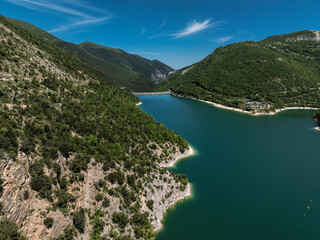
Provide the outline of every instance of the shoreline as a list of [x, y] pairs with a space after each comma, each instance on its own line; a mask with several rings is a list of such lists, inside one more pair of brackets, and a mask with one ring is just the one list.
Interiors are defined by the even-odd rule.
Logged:
[[256, 112], [254, 113], [250, 111], [243, 110], [243, 109], [228, 107], [221, 104], [216, 103], [204, 100], [198, 99], [194, 97], [188, 96], [183, 96], [171, 92], [171, 95], [177, 97], [190, 99], [206, 103], [215, 107], [219, 108], [233, 111], [238, 112], [244, 113], [253, 116], [261, 116], [274, 115], [280, 112], [288, 110], [318, 110], [318, 108], [308, 107], [288, 107], [280, 109], [277, 109], [273, 112]]
[[[161, 216], [158, 218], [153, 222], [154, 232], [156, 234], [160, 232], [163, 228], [163, 224], [162, 222], [164, 219], [164, 217], [168, 210], [169, 209], [173, 207], [179, 202], [186, 199], [191, 197], [192, 195], [192, 190], [191, 185], [192, 184], [188, 183], [185, 190], [183, 191], [177, 190], [174, 197], [172, 199], [168, 199], [169, 201], [165, 207], [162, 210]], [[191, 146], [189, 144], [189, 149], [185, 150], [185, 151], [182, 155], [180, 152], [173, 155], [173, 159], [171, 160], [167, 163], [160, 163], [158, 166], [167, 168], [172, 167], [179, 161], [188, 157], [192, 156], [195, 152]]]
[[164, 95], [171, 94], [171, 91], [166, 91], [162, 92], [132, 92], [133, 95]]
[[161, 167], [169, 168], [174, 167], [175, 164], [179, 161], [183, 159], [191, 156], [195, 153], [192, 147], [189, 144], [189, 149], [185, 150], [185, 152], [183, 153], [178, 152], [172, 155], [173, 159], [168, 161], [169, 162], [162, 162], [158, 165]]

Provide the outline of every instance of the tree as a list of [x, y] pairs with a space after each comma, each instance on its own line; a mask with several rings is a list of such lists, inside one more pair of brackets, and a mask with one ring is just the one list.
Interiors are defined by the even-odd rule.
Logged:
[[78, 229], [80, 233], [84, 233], [86, 220], [85, 213], [83, 209], [81, 207], [81, 210], [77, 212], [74, 212], [73, 215], [73, 222], [74, 226]]
[[44, 220], [44, 224], [48, 229], [52, 227], [54, 222], [54, 219], [52, 218], [47, 218]]

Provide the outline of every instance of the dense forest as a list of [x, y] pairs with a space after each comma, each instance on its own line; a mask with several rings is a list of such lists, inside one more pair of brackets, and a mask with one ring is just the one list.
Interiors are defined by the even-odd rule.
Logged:
[[237, 43], [218, 48], [203, 60], [189, 67], [184, 68], [159, 85], [155, 91], [171, 89], [174, 93], [184, 96], [191, 96], [200, 99], [219, 103], [226, 106], [243, 109], [253, 112], [267, 112], [286, 107], [313, 107], [318, 108], [320, 104], [320, 94], [319, 90], [320, 84], [320, 48], [316, 33], [312, 31], [303, 31], [300, 32], [271, 37], [259, 42], [250, 41]]
[[[12, 219], [12, 208], [35, 201], [41, 201], [50, 207], [38, 210], [42, 223], [36, 227], [43, 228], [45, 233], [53, 228], [52, 233], [56, 235], [57, 215], [69, 222], [56, 239], [73, 239], [84, 234], [92, 239], [153, 239], [152, 210], [155, 206], [163, 203], [176, 191], [183, 191], [189, 180], [183, 175], [179, 175], [159, 167], [159, 163], [167, 160], [177, 153], [183, 153], [189, 146], [179, 135], [167, 129], [141, 110], [135, 105], [140, 101], [128, 90], [119, 88], [110, 76], [59, 49], [59, 48], [0, 17], [0, 79], [0, 98], [1, 102], [0, 119], [0, 153], [2, 164], [0, 168], [4, 172], [21, 166], [26, 172], [26, 181], [18, 188], [16, 195], [22, 197], [15, 199], [20, 203], [12, 206], [8, 186], [12, 183], [8, 174], [0, 175], [1, 199], [0, 236], [8, 236], [3, 239], [24, 239], [24, 233], [28, 236], [32, 233], [24, 231], [29, 226], [23, 226], [22, 235], [10, 220], [15, 221], [19, 218]], [[93, 196], [84, 208], [80, 198], [84, 186], [90, 175], [88, 168], [92, 171], [97, 168], [102, 177], [96, 181], [91, 189]], [[152, 193], [164, 190], [154, 184], [156, 180], [166, 182], [172, 191], [159, 203], [152, 200]], [[25, 219], [37, 214], [35, 209], [28, 209]], [[26, 223], [20, 223], [16, 222], [20, 227]], [[142, 211], [144, 205], [147, 210]]]

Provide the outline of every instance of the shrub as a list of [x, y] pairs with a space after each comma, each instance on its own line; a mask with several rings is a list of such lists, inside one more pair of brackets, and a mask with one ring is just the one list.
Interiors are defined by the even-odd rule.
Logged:
[[24, 198], [26, 201], [29, 197], [29, 193], [28, 190], [25, 190], [24, 193]]
[[153, 210], [154, 201], [152, 200], [148, 200], [146, 204], [149, 209], [152, 210]]
[[109, 199], [105, 197], [102, 203], [102, 206], [106, 208], [109, 207], [110, 203], [110, 200]]
[[123, 213], [119, 212], [115, 212], [114, 214], [113, 212], [112, 218], [113, 222], [119, 226], [121, 228], [125, 228], [129, 221], [127, 216]]
[[98, 202], [100, 202], [103, 198], [103, 194], [99, 193], [95, 196], [95, 200]]
[[14, 223], [6, 219], [2, 219], [4, 220], [0, 220], [0, 239], [9, 240], [26, 240], [26, 238], [22, 235], [19, 233], [18, 228]]
[[84, 233], [86, 220], [85, 213], [83, 209], [79, 210], [81, 211], [75, 212], [73, 214], [73, 222], [74, 226], [78, 229], [80, 233]]
[[47, 218], [44, 220], [44, 224], [48, 229], [52, 227], [53, 226], [53, 222], [54, 222], [53, 218]]

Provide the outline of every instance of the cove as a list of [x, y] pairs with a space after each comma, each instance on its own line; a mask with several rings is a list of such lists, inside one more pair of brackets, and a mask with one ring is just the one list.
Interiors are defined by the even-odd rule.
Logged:
[[173, 171], [186, 174], [192, 185], [192, 197], [180, 202], [166, 213], [163, 223], [163, 228], [156, 236], [157, 240], [182, 240], [209, 239], [228, 240], [239, 239], [243, 240], [298, 239], [319, 239], [320, 235], [320, 161], [319, 154], [320, 132], [312, 129], [317, 125], [312, 120], [313, 110], [290, 110], [281, 112], [273, 116], [261, 116], [257, 117], [222, 109], [216, 108], [204, 103], [188, 99], [179, 98], [168, 95], [158, 96], [138, 96], [142, 102], [141, 109], [154, 117], [156, 121], [177, 132], [196, 150], [196, 154], [177, 163]]

